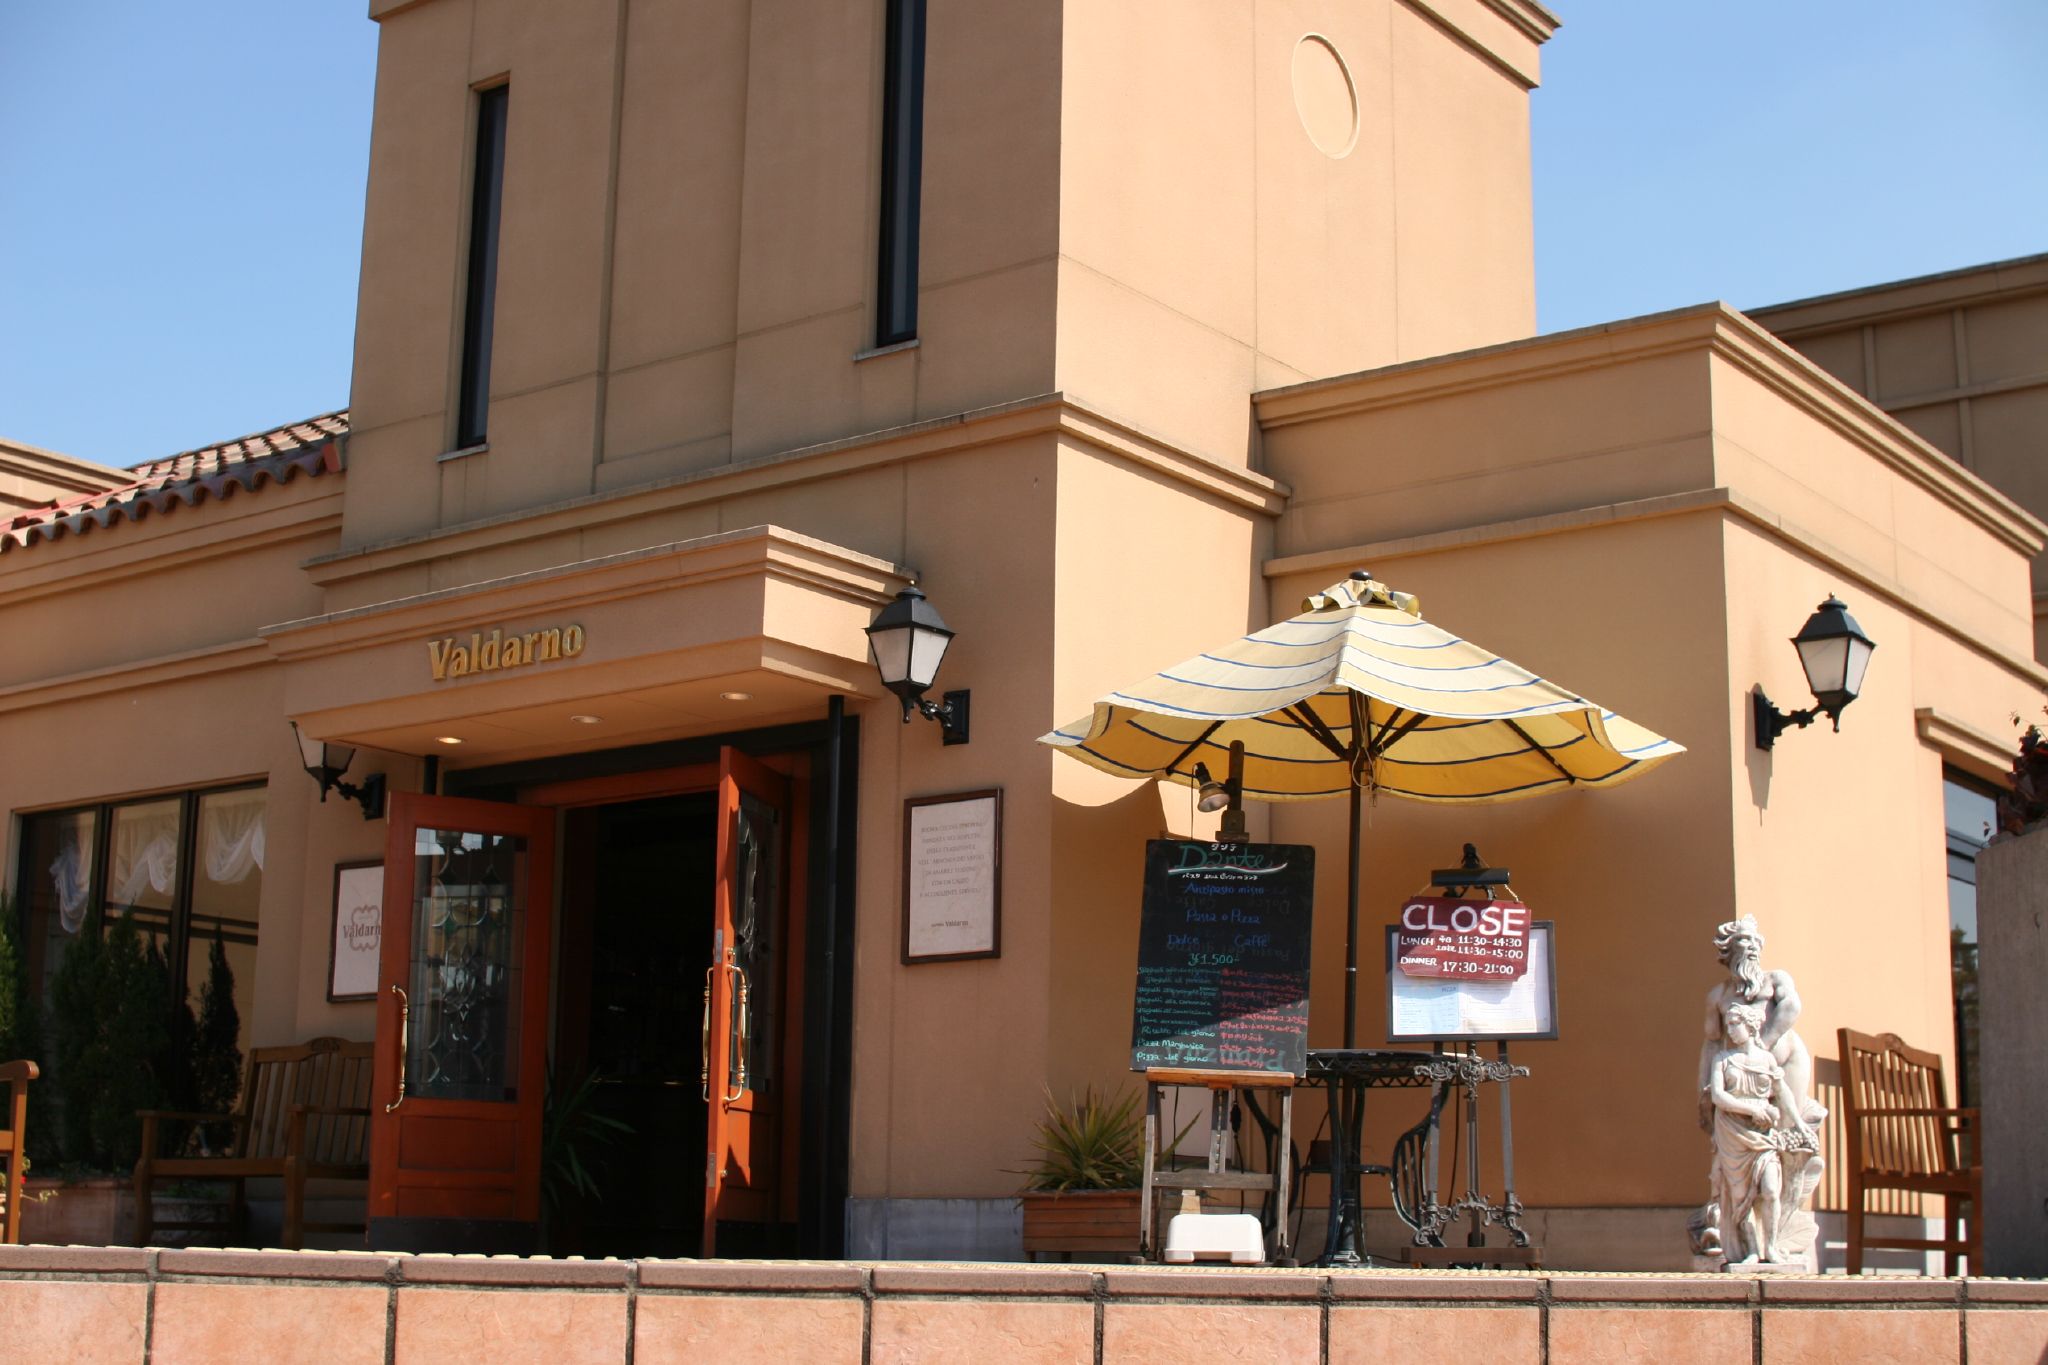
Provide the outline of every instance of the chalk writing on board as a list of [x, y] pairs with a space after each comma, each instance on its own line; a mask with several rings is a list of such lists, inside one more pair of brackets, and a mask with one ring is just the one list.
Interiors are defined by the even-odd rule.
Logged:
[[1205, 843], [1157, 839], [1148, 843], [1133, 1020], [1132, 1066], [1305, 1072], [1314, 850], [1306, 846]]

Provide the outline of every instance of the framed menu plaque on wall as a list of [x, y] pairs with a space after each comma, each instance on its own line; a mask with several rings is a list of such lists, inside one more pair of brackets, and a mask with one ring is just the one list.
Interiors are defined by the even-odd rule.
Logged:
[[381, 927], [384, 878], [382, 860], [340, 863], [336, 865], [330, 947], [330, 974], [327, 997], [330, 1002], [364, 1001], [376, 998], [381, 941]]
[[904, 911], [902, 961], [907, 964], [996, 957], [1000, 955], [1001, 793], [999, 789], [906, 799], [904, 823]]

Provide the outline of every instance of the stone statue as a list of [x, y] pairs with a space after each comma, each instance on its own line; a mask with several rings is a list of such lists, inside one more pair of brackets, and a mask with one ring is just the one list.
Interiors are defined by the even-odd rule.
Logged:
[[1705, 1003], [1705, 1034], [1699, 1064], [1698, 1112], [1701, 1129], [1712, 1133], [1714, 1110], [1707, 1091], [1712, 1063], [1726, 1044], [1723, 1012], [1728, 1004], [1736, 1002], [1758, 1006], [1763, 1012], [1763, 1026], [1756, 1040], [1782, 1069], [1795, 1103], [1793, 1116], [1813, 1128], [1826, 1117], [1826, 1111], [1812, 1100], [1813, 1065], [1810, 1051], [1794, 1028], [1802, 1008], [1790, 973], [1762, 969], [1761, 954], [1765, 941], [1752, 915], [1717, 926], [1715, 947], [1730, 976], [1708, 992]]
[[1760, 1043], [1767, 1015], [1760, 1005], [1731, 1000], [1722, 1010], [1721, 1029], [1725, 1042], [1710, 1062], [1706, 1095], [1712, 1109], [1713, 1164], [1712, 1189], [1720, 1220], [1719, 1244], [1730, 1266], [1810, 1270], [1816, 1224], [1801, 1206], [1818, 1183], [1822, 1167], [1817, 1133], [1804, 1120], [1785, 1068]]

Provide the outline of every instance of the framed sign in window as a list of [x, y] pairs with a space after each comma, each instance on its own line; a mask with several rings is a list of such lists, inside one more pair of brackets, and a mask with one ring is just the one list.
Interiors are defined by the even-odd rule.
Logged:
[[997, 957], [1000, 953], [1001, 845], [1001, 791], [983, 791], [907, 799], [904, 818], [903, 963], [909, 964]]
[[1470, 977], [1426, 977], [1406, 974], [1398, 966], [1400, 925], [1386, 926], [1387, 1031], [1389, 1043], [1498, 1040], [1541, 1040], [1558, 1038], [1553, 921], [1539, 920], [1528, 924], [1526, 969], [1520, 977], [1504, 981]]
[[339, 863], [335, 867], [333, 913], [330, 938], [330, 976], [327, 997], [330, 1002], [367, 1001], [376, 997], [380, 954], [384, 866], [381, 860]]

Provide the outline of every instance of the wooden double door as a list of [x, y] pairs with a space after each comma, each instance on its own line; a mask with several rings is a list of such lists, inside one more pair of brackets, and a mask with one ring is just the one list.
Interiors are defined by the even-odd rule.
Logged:
[[[793, 776], [728, 747], [714, 766], [537, 788], [518, 804], [412, 794], [393, 797], [387, 848], [369, 1187], [370, 1245], [376, 1249], [529, 1252], [539, 1248], [544, 1182], [557, 1198], [551, 1222], [581, 1225], [567, 1162], [601, 1175], [612, 1207], [663, 1207], [697, 1226], [646, 1230], [657, 1244], [604, 1248], [615, 1253], [732, 1255], [779, 1249], [776, 1231], [792, 1221], [801, 972], [801, 847], [806, 837]], [[641, 873], [625, 878], [592, 835], [606, 809], [677, 821], [673, 844], [644, 849]], [[604, 1086], [642, 1087], [638, 1113], [702, 1127], [703, 1141], [668, 1140], [645, 1120], [591, 1141], [587, 1114], [608, 1104]], [[641, 1040], [626, 1075], [591, 1075], [592, 1035], [620, 1012], [638, 1008], [649, 1017], [620, 1027]], [[594, 960], [591, 917], [608, 915], [610, 979]], [[695, 1015], [694, 1038], [677, 1039], [676, 1011]], [[690, 1198], [657, 1199], [685, 1181]], [[632, 1165], [606, 1170], [605, 1158], [625, 1155]], [[699, 809], [712, 827], [687, 826]], [[549, 1067], [552, 1020], [557, 1068]]]

